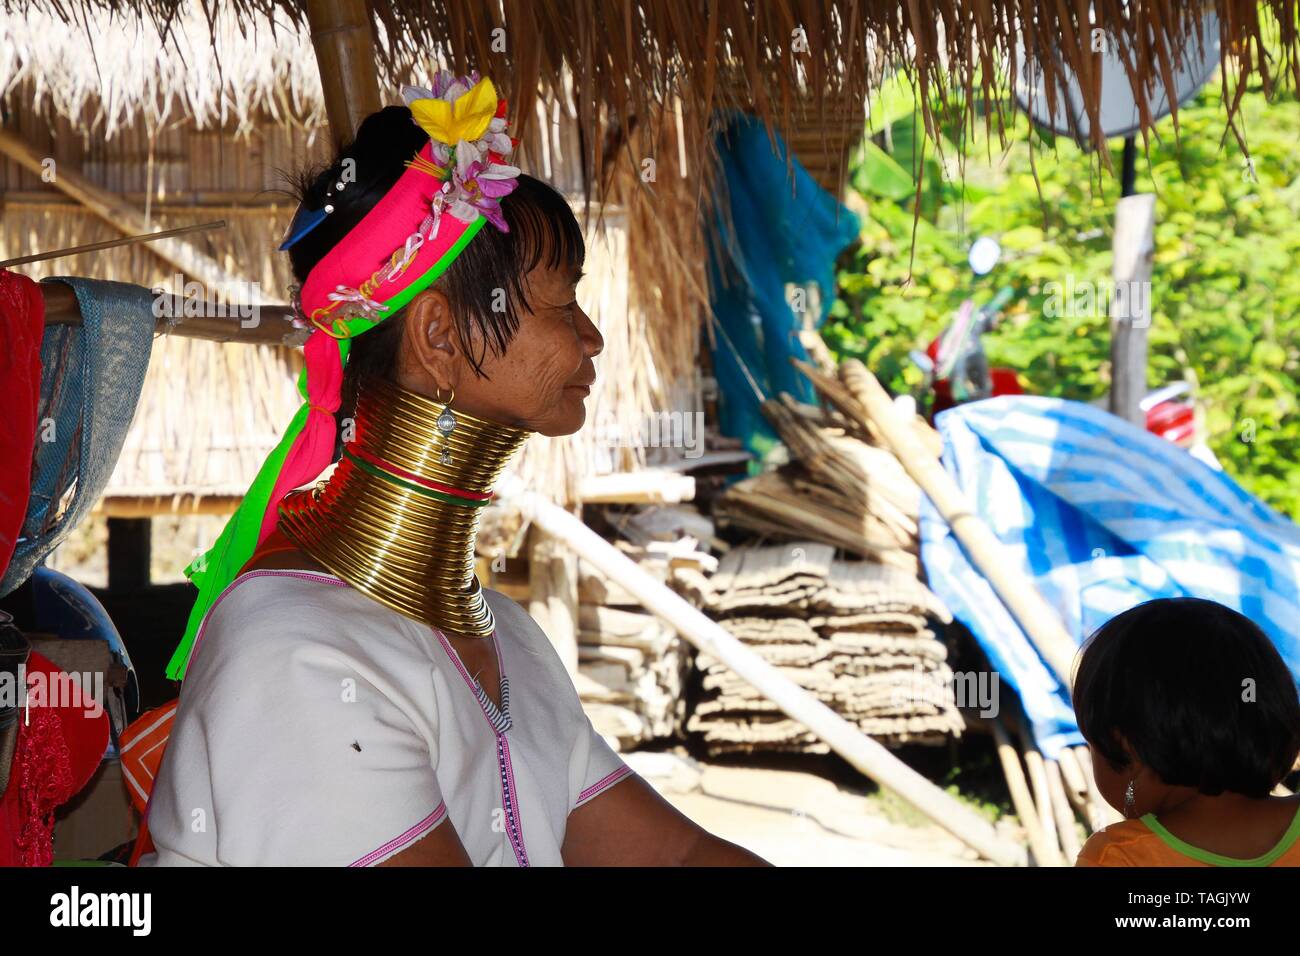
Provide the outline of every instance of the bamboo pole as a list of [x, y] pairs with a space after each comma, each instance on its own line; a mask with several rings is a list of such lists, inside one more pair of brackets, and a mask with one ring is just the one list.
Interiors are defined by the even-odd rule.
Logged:
[[382, 108], [376, 71], [376, 51], [366, 0], [308, 0], [306, 7], [308, 23], [320, 73], [323, 97], [334, 143], [339, 146], [352, 139], [364, 118]]
[[740, 641], [587, 527], [581, 520], [535, 492], [497, 488], [501, 498], [520, 508], [536, 527], [557, 538], [635, 596], [649, 610], [663, 618], [698, 649], [723, 662], [794, 719], [802, 723], [861, 772], [916, 807], [929, 818], [987, 858], [1003, 865], [1023, 865], [1023, 848], [1001, 837], [987, 821], [905, 764], [885, 748], [786, 677]]
[[[302, 328], [296, 321], [292, 309], [284, 305], [256, 305], [257, 323], [245, 326], [241, 317], [247, 310], [246, 305], [231, 305], [226, 308], [228, 316], [205, 315], [185, 316], [185, 300], [176, 296], [164, 296], [171, 304], [162, 316], [151, 317], [156, 332], [217, 342], [229, 342], [253, 345], [269, 345], [293, 348], [303, 345], [310, 330]], [[44, 300], [46, 325], [81, 325], [83, 320], [75, 292], [69, 284], [58, 281], [44, 280], [38, 284]]]
[[1083, 771], [1072, 748], [1064, 746], [1057, 757], [1066, 786], [1066, 795], [1076, 810], [1082, 817], [1090, 834], [1100, 828], [1095, 808], [1092, 806], [1086, 781]]
[[1021, 713], [1017, 722], [1024, 760], [1032, 786], [1040, 825], [1040, 833], [1049, 850], [1051, 861], [1049, 865], [1064, 866], [1050, 793], [1044, 760], [1024, 717]]
[[987, 722], [992, 731], [997, 751], [1004, 773], [1013, 804], [1024, 828], [1035, 863], [1040, 867], [1051, 865], [1056, 858], [1042, 834], [1041, 825], [1018, 754], [1000, 718], [996, 717]]
[[1055, 760], [1044, 760], [1048, 790], [1053, 807], [1053, 811], [1059, 832], [1062, 848], [1067, 864], [1072, 864], [1077, 858], [1081, 847], [1075, 825], [1075, 816], [1066, 796], [1059, 762]]
[[1074, 747], [1075, 757], [1083, 769], [1090, 802], [1096, 822], [1096, 830], [1101, 830], [1112, 824], [1123, 820], [1123, 815], [1104, 800], [1096, 784], [1091, 754], [1087, 746]]
[[189, 234], [226, 228], [226, 220], [215, 220], [208, 222], [188, 225], [172, 229], [93, 242], [36, 253], [0, 261], [0, 269], [7, 269], [15, 265], [44, 261], [95, 251], [100, 251], [135, 244], [146, 243]]
[[902, 421], [884, 389], [860, 361], [851, 358], [840, 367], [845, 382], [910, 474], [950, 526], [976, 568], [985, 577], [1067, 691], [1070, 686], [1070, 668], [1076, 649], [1054, 609], [1043, 599], [1032, 582], [1019, 573], [1005, 546], [976, 514], [964, 494], [932, 453], [927, 450], [907, 422]]

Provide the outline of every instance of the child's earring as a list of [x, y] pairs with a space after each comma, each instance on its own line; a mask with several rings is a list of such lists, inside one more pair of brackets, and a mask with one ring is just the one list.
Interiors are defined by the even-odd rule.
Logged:
[[1124, 801], [1124, 817], [1127, 819], [1133, 817], [1135, 810], [1135, 780], [1131, 779], [1126, 789]]

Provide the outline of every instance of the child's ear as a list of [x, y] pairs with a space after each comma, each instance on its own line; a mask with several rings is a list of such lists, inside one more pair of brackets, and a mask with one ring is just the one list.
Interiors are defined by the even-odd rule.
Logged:
[[1116, 737], [1117, 742], [1127, 758], [1127, 768], [1140, 768], [1142, 765], [1133, 748], [1132, 748], [1124, 735], [1117, 732]]

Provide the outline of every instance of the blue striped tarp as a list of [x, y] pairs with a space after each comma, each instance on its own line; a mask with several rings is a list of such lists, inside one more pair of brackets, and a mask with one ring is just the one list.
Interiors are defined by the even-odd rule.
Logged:
[[[1225, 474], [1207, 466], [1182, 449], [1089, 405], [1039, 397], [1006, 396], [954, 408], [939, 415], [936, 424], [944, 442], [943, 464], [1017, 563], [1061, 616], [1067, 630], [1079, 643], [1110, 617], [1144, 600], [1191, 595], [1217, 601], [1253, 619], [1270, 637], [1300, 680], [1300, 527], [1255, 498]], [[1019, 692], [1041, 748], [1051, 757], [1062, 747], [1082, 743], [1067, 694], [927, 500], [921, 514], [922, 559], [934, 591], [975, 636], [1000, 674]]]

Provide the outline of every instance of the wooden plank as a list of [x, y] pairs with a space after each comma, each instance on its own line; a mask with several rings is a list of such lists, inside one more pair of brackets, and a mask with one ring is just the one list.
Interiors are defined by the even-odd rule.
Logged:
[[1116, 225], [1113, 243], [1115, 295], [1111, 304], [1111, 349], [1112, 383], [1109, 405], [1111, 413], [1145, 429], [1145, 414], [1139, 406], [1147, 391], [1147, 334], [1151, 319], [1149, 295], [1154, 247], [1155, 196], [1151, 193], [1121, 197], [1116, 208]]

